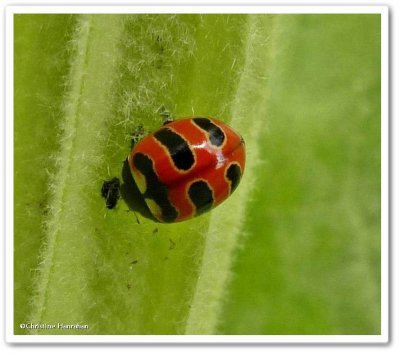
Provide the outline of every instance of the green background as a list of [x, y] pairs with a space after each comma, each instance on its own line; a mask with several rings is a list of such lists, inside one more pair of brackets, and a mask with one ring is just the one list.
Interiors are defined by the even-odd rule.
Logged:
[[[14, 331], [21, 334], [380, 334], [380, 15], [14, 15]], [[146, 218], [138, 205], [132, 213], [123, 199], [115, 210], [107, 210], [99, 192], [104, 179], [122, 175], [122, 163], [130, 150], [130, 135], [140, 123], [150, 132], [161, 124], [158, 108], [165, 105], [175, 117], [202, 115], [217, 117], [229, 123], [246, 138], [247, 166], [242, 183], [230, 199], [210, 213], [182, 223], [163, 225]], [[22, 330], [19, 325], [31, 321], [35, 323], [89, 324], [88, 330]]]

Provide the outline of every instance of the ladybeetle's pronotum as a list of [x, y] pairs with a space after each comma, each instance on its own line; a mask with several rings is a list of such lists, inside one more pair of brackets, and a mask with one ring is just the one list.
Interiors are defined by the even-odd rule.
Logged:
[[136, 183], [154, 217], [162, 222], [178, 222], [196, 216], [216, 206], [222, 202], [235, 190], [239, 183], [245, 167], [245, 147], [243, 138], [224, 123], [214, 118], [194, 117], [177, 120], [171, 122], [139, 141], [133, 148], [128, 158], [129, 165]]
[[115, 177], [108, 181], [104, 181], [101, 191], [102, 196], [106, 199], [106, 207], [110, 209], [113, 209], [116, 205], [120, 196], [120, 180], [116, 177]]

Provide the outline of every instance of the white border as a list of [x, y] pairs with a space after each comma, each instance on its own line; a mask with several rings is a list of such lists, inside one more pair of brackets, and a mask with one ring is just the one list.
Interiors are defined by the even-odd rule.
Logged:
[[[144, 6], [11, 6], [6, 6], [6, 71], [5, 89], [6, 99], [6, 152], [6, 199], [7, 203], [6, 212], [6, 265], [7, 269], [6, 278], [6, 341], [10, 343], [203, 343], [359, 343], [387, 343], [389, 339], [388, 299], [389, 261], [388, 257], [389, 233], [388, 220], [389, 216], [388, 181], [389, 176], [388, 153], [389, 140], [388, 79], [388, 7], [384, 6], [243, 6], [209, 6], [205, 9], [205, 5], [178, 6], [154, 5]], [[381, 325], [381, 335], [263, 335], [130, 335], [13, 335], [13, 327], [13, 188], [13, 118], [13, 84], [13, 16], [17, 13], [194, 13], [301, 13], [345, 13], [381, 14], [381, 147]]]
[[193, 5], [147, 5], [105, 6], [104, 5], [96, 6], [62, 6], [26, 6], [22, 5], [18, 6], [8, 6], [6, 9], [7, 16], [9, 12], [21, 14], [38, 13], [58, 13], [91, 14], [95, 13], [102, 14], [151, 13], [233, 13], [246, 13], [253, 14], [258, 13], [281, 14], [291, 14], [295, 13], [304, 14], [326, 13], [349, 14], [353, 13], [362, 14], [387, 14], [388, 10], [387, 6], [285, 6], [241, 5], [230, 6], [220, 5], [205, 6], [193, 3]]
[[389, 30], [388, 7], [385, 11], [381, 13], [381, 329], [382, 337], [386, 336], [387, 341], [389, 341], [389, 317], [388, 313], [389, 309]]

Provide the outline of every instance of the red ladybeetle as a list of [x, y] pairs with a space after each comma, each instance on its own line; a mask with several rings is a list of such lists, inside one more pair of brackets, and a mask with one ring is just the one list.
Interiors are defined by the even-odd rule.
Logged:
[[223, 202], [237, 187], [243, 174], [245, 163], [245, 146], [243, 138], [224, 123], [214, 118], [196, 117], [189, 117], [170, 122], [138, 142], [133, 148], [128, 158], [128, 162], [134, 179], [150, 210], [156, 219], [162, 222], [178, 222], [198, 215], [209, 210]]

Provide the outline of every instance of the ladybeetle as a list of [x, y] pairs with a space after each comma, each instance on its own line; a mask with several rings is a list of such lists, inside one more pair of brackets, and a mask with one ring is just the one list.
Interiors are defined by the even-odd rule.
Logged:
[[155, 218], [161, 222], [176, 222], [185, 220], [207, 211], [223, 202], [238, 186], [245, 167], [245, 146], [243, 138], [224, 123], [214, 118], [196, 117], [191, 117], [168, 122], [161, 128], [139, 141], [133, 148], [128, 158], [128, 162], [134, 179], [148, 207]]

